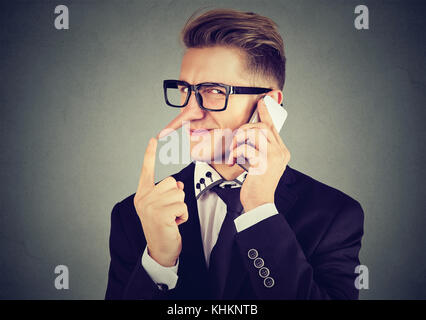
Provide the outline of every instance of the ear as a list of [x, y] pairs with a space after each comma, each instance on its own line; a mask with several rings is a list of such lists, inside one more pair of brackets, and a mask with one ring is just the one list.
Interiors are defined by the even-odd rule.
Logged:
[[283, 94], [281, 90], [279, 90], [275, 89], [265, 94], [273, 98], [279, 104], [281, 104], [283, 101]]

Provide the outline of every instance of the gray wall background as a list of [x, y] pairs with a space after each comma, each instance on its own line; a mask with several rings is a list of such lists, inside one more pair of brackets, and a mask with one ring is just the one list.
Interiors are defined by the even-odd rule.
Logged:
[[[178, 76], [182, 51], [177, 37], [181, 27], [194, 10], [201, 7], [224, 7], [256, 12], [269, 17], [278, 23], [286, 46], [287, 61], [287, 77], [284, 94], [289, 115], [281, 135], [292, 154], [291, 166], [354, 197], [361, 203], [365, 212], [365, 232], [360, 259], [370, 270], [370, 289], [361, 291], [361, 299], [426, 299], [425, 172], [425, 52], [425, 6], [423, 1], [152, 1], [15, 1], [0, 3], [0, 128], [1, 132], [0, 275], [0, 299], [102, 299], [105, 292], [109, 262], [108, 242], [111, 210], [115, 203], [135, 192], [147, 141], [175, 115], [176, 111], [167, 108], [163, 100], [161, 85], [163, 79]], [[367, 4], [370, 10], [370, 30], [358, 31], [353, 27], [354, 9], [357, 4]], [[60, 32], [54, 28], [54, 7], [59, 4], [67, 4], [70, 11], [70, 30]], [[70, 272], [70, 289], [59, 291], [54, 288], [54, 267], [60, 264], [68, 265]], [[156, 176], [159, 180], [184, 166], [165, 166], [157, 163]]]

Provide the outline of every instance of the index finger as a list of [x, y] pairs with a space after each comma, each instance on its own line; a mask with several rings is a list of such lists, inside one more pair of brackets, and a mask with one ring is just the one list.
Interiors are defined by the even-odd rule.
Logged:
[[274, 126], [273, 121], [269, 112], [266, 106], [266, 104], [264, 100], [266, 97], [266, 96], [258, 101], [258, 112], [260, 120], [260, 121], [265, 123], [268, 125], [273, 127]]
[[142, 195], [150, 191], [154, 187], [155, 183], [154, 177], [155, 169], [156, 152], [157, 144], [157, 139], [151, 138], [146, 149], [144, 157], [143, 164], [139, 181], [137, 191], [137, 193], [141, 193]]

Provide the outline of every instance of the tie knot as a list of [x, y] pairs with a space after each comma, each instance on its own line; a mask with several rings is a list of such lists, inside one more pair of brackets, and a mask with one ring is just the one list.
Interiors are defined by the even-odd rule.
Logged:
[[214, 192], [223, 200], [227, 207], [227, 214], [230, 214], [235, 218], [239, 216], [242, 213], [243, 209], [240, 199], [240, 192], [241, 188], [240, 187], [236, 188], [222, 188], [217, 185], [210, 190]]

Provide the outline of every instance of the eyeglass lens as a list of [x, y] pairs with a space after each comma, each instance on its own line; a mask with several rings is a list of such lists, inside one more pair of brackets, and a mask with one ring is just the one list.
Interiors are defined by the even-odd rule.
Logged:
[[[226, 98], [226, 89], [223, 87], [215, 85], [206, 84], [198, 86], [198, 92], [201, 97], [202, 101], [202, 106], [207, 109], [215, 110], [219, 110], [225, 108]], [[189, 93], [189, 88], [184, 85], [179, 84], [176, 86], [168, 86], [166, 92], [168, 101], [173, 105], [178, 107], [183, 106], [186, 100]]]

